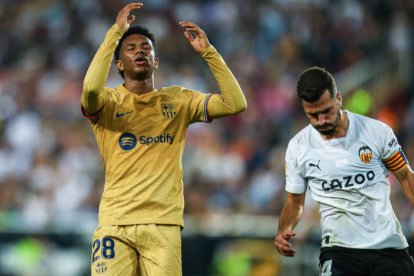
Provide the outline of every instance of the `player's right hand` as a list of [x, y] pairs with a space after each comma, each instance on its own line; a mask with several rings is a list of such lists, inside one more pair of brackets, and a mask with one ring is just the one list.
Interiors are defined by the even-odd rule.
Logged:
[[293, 231], [289, 230], [285, 230], [278, 232], [278, 233], [275, 238], [274, 243], [275, 246], [277, 250], [281, 255], [289, 257], [293, 257], [296, 255], [296, 251], [292, 248], [291, 243], [289, 243], [290, 238], [296, 235]]
[[135, 16], [134, 15], [130, 15], [130, 12], [135, 9], [139, 9], [143, 7], [143, 3], [134, 2], [126, 5], [119, 11], [115, 23], [120, 26], [123, 30], [124, 33], [129, 29], [130, 25], [134, 22], [135, 18]]

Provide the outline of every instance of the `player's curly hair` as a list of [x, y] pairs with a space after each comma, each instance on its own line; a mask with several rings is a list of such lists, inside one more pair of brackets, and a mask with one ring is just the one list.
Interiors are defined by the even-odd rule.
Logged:
[[317, 67], [312, 67], [307, 69], [300, 74], [299, 79], [297, 85], [297, 92], [298, 100], [301, 104], [303, 100], [304, 101], [312, 103], [320, 99], [323, 93], [328, 90], [332, 99], [337, 95], [337, 89], [335, 81], [332, 75], [327, 71], [323, 68]]
[[[154, 36], [148, 29], [141, 26], [133, 26], [135, 27], [130, 27], [121, 37], [117, 46], [114, 53], [115, 61], [120, 59], [120, 52], [123, 41], [129, 36], [135, 34], [146, 36], [152, 43], [155, 52], [156, 45]], [[124, 73], [123, 71], [119, 71], [120, 75], [124, 78]]]

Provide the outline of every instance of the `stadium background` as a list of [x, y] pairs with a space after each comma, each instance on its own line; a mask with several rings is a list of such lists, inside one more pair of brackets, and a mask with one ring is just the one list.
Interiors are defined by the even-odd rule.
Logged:
[[[299, 252], [295, 259], [280, 258], [273, 248], [273, 237], [277, 229], [277, 216], [285, 199], [284, 188], [284, 151], [290, 137], [306, 124], [305, 117], [295, 102], [295, 85], [298, 74], [307, 67], [315, 65], [324, 67], [333, 73], [344, 96], [346, 109], [381, 119], [392, 126], [410, 161], [414, 164], [414, 105], [413, 88], [414, 2], [407, 0], [334, 0], [269, 0], [255, 1], [237, 0], [217, 1], [213, 0], [195, 1], [147, 0], [143, 10], [137, 13], [137, 21], [155, 33], [160, 66], [156, 73], [156, 87], [178, 84], [203, 91], [218, 91], [217, 86], [206, 64], [191, 49], [177, 24], [181, 20], [194, 21], [201, 26], [232, 69], [248, 99], [249, 109], [238, 117], [215, 121], [209, 125], [197, 124], [190, 127], [184, 159], [186, 211], [183, 245], [183, 275], [317, 275], [317, 260], [319, 252], [319, 232], [317, 206], [307, 199], [307, 208], [295, 244]], [[127, 1], [101, 0], [0, 0], [0, 275], [88, 275], [92, 233], [97, 223], [97, 209], [104, 181], [96, 144], [87, 120], [81, 117], [79, 101], [85, 72], [106, 31], [113, 23], [118, 11]], [[413, 209], [392, 176], [392, 199], [395, 210], [411, 243], [414, 239], [414, 220]], [[112, 69], [107, 84], [112, 87], [121, 81], [116, 71]]]

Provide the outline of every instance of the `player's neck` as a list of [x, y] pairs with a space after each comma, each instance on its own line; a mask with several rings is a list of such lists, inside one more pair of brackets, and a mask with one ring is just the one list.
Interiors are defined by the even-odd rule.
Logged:
[[129, 79], [125, 78], [125, 80], [124, 85], [127, 90], [138, 95], [140, 95], [148, 93], [154, 90], [154, 82], [153, 78], [149, 78], [144, 80], [137, 80]]
[[336, 139], [345, 137], [347, 134], [349, 126], [349, 120], [347, 114], [347, 112], [343, 111], [341, 111], [341, 116], [337, 126], [333, 134], [327, 135], [320, 134], [324, 140]]

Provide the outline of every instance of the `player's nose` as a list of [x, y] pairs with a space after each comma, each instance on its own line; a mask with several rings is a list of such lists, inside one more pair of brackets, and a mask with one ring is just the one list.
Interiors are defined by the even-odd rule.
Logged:
[[329, 122], [328, 117], [326, 114], [319, 114], [318, 117], [318, 125], [322, 126], [323, 125], [324, 125]]

